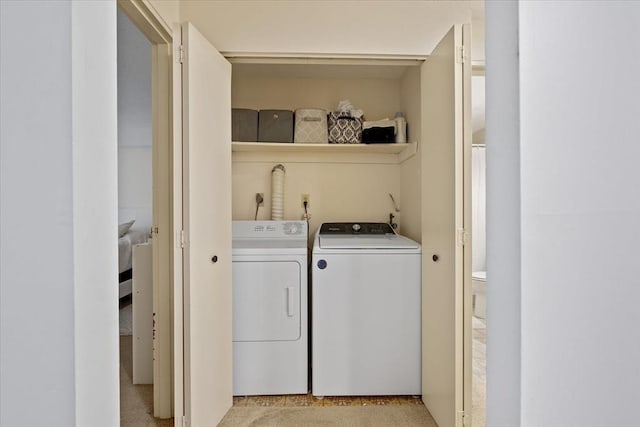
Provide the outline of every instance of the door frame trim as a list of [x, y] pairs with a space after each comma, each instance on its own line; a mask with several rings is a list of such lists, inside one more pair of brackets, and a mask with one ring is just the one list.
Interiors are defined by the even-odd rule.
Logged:
[[173, 33], [170, 27], [150, 4], [147, 0], [117, 0], [117, 5], [129, 18], [140, 31], [150, 40], [153, 45], [171, 45], [173, 37]]

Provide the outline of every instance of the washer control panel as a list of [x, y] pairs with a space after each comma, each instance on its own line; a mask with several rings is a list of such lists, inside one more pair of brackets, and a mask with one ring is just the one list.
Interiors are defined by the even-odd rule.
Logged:
[[360, 223], [354, 223], [348, 222], [346, 223], [324, 223], [321, 225], [320, 232], [321, 235], [374, 235], [395, 234], [395, 232], [389, 223], [370, 223], [366, 222]]

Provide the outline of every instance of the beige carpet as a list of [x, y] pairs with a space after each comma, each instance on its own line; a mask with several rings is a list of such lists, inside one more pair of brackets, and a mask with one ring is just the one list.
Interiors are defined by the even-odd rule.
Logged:
[[349, 406], [313, 407], [232, 407], [219, 425], [221, 427], [274, 426], [280, 427], [319, 426], [345, 426], [390, 427], [413, 426], [438, 427], [424, 405], [391, 405], [389, 406]]
[[132, 336], [120, 336], [120, 407], [121, 421], [120, 425], [123, 427], [145, 427], [149, 426], [174, 427], [173, 419], [161, 420], [153, 417], [153, 385], [133, 385], [132, 380]]
[[132, 305], [130, 304], [125, 306], [119, 310], [119, 330], [121, 336], [132, 336]]
[[[366, 406], [233, 406], [219, 425], [236, 427], [251, 426], [276, 426], [281, 427], [296, 426], [365, 426], [369, 427], [412, 426], [438, 427], [424, 405], [416, 403], [408, 396], [397, 405], [394, 399], [384, 398], [370, 398], [371, 401], [379, 400], [379, 402]], [[173, 426], [173, 419], [162, 420], [153, 418], [153, 387], [149, 385], [132, 385], [132, 336], [120, 336], [120, 387], [121, 409], [121, 427], [136, 427], [155, 426], [166, 427]], [[326, 398], [326, 404], [342, 405], [341, 398]], [[249, 404], [251, 399], [234, 398], [236, 405]]]
[[473, 316], [472, 339], [473, 339], [472, 346], [473, 355], [472, 370], [472, 419], [473, 427], [484, 427], [486, 423], [486, 321]]

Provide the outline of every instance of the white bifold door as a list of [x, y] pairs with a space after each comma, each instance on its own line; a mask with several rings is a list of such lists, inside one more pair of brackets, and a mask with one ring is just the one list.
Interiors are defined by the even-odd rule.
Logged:
[[470, 240], [471, 223], [470, 172], [471, 137], [470, 124], [470, 97], [471, 65], [468, 39], [470, 31], [468, 26], [456, 25], [446, 35], [422, 66], [422, 186], [422, 243], [423, 247], [422, 338], [422, 393], [425, 404], [440, 427], [453, 427], [457, 425], [471, 425], [462, 418], [470, 412], [471, 349]]
[[181, 120], [174, 119], [175, 146], [174, 155], [174, 228], [183, 232], [182, 264], [175, 262], [175, 270], [182, 269], [182, 274], [175, 273], [174, 314], [175, 405], [176, 418], [184, 414], [188, 426], [216, 426], [232, 405], [232, 342], [231, 171], [231, 65], [190, 23], [174, 29], [174, 117], [181, 115]]

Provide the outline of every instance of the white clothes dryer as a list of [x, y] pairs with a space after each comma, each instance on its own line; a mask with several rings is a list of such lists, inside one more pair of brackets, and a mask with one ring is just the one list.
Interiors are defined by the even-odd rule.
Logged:
[[397, 234], [387, 223], [323, 223], [315, 236], [312, 260], [312, 395], [317, 396], [356, 395], [421, 395], [421, 248], [418, 243]]
[[233, 385], [234, 395], [308, 394], [307, 244], [308, 240], [307, 223], [303, 221], [233, 221], [232, 281], [233, 285]]

